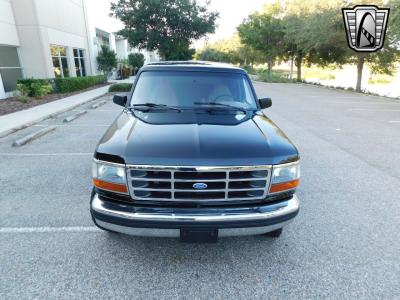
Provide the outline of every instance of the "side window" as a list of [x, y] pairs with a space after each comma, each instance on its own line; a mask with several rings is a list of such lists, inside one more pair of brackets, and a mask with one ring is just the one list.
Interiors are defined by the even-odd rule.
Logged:
[[243, 78], [242, 81], [243, 82], [242, 87], [243, 90], [242, 91], [244, 97], [242, 97], [246, 103], [251, 105], [253, 104], [254, 96], [251, 89], [250, 85], [247, 79], [245, 78]]

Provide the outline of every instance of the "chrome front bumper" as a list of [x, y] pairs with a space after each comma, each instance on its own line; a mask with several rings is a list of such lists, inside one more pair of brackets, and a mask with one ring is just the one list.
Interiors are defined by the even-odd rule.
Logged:
[[179, 237], [181, 228], [214, 228], [218, 229], [218, 236], [227, 236], [250, 235], [266, 233], [281, 228], [292, 221], [299, 211], [299, 201], [296, 195], [285, 201], [278, 203], [249, 208], [203, 209], [179, 209], [159, 208], [151, 209], [143, 207], [134, 207], [128, 204], [118, 204], [102, 201], [95, 192], [91, 201], [91, 212], [95, 223], [102, 228], [127, 234], [139, 236], [170, 237]]

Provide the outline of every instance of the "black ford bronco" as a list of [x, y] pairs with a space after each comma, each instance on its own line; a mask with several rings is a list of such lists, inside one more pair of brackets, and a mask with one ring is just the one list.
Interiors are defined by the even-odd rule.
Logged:
[[283, 227], [295, 217], [299, 210], [299, 202], [295, 192], [300, 176], [299, 155], [296, 148], [287, 137], [261, 110], [272, 106], [271, 98], [257, 99], [255, 91], [247, 74], [243, 69], [227, 65], [196, 62], [161, 62], [146, 65], [140, 70], [128, 95], [115, 95], [113, 101], [124, 108], [99, 142], [94, 155], [93, 170], [93, 190], [91, 198], [91, 212], [94, 223], [103, 230], [141, 236], [178, 237], [183, 241], [212, 242], [223, 236], [262, 234], [273, 237], [279, 237]]

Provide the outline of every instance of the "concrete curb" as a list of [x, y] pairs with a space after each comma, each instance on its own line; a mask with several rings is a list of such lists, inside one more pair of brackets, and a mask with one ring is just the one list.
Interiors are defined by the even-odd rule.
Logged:
[[50, 126], [30, 134], [22, 138], [15, 141], [12, 145], [14, 147], [18, 147], [26, 144], [31, 141], [36, 139], [56, 129], [56, 126]]
[[108, 101], [105, 100], [103, 101], [101, 101], [96, 103], [91, 106], [92, 109], [95, 109], [103, 105]]
[[[74, 95], [70, 97], [64, 98], [38, 106], [25, 110], [2, 116], [0, 116], [0, 138], [5, 137], [17, 131], [21, 130], [46, 119], [51, 118], [80, 106], [86, 103], [93, 101], [102, 97], [108, 93], [109, 85], [100, 88], [96, 95], [90, 96], [97, 90], [93, 90], [79, 94]], [[56, 107], [51, 111], [44, 113], [39, 113], [38, 116], [30, 116], [42, 108], [47, 107], [57, 106], [57, 102], [64, 101], [64, 102], [70, 100], [67, 98], [75, 98], [71, 104], [65, 104], [58, 108]], [[7, 126], [11, 124], [15, 124], [12, 118], [18, 114], [20, 115], [19, 122], [24, 124], [13, 125]], [[83, 98], [85, 93], [90, 95], [87, 95], [87, 99], [81, 100], [76, 98]], [[21, 122], [21, 114], [23, 117], [23, 122]], [[3, 130], [3, 128], [8, 126], [9, 128]], [[6, 119], [6, 121], [2, 120]]]
[[68, 123], [74, 120], [87, 113], [87, 111], [85, 110], [78, 112], [63, 119], [63, 123]]

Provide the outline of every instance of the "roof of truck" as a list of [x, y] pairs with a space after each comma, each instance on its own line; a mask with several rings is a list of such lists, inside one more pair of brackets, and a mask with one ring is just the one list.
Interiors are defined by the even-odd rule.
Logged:
[[226, 72], [245, 73], [246, 71], [241, 68], [229, 64], [212, 62], [198, 61], [161, 61], [159, 62], [155, 62], [144, 65], [141, 69], [141, 71], [156, 70], [160, 70], [183, 71], [201, 71], [222, 72]]

